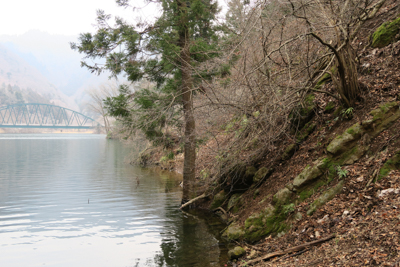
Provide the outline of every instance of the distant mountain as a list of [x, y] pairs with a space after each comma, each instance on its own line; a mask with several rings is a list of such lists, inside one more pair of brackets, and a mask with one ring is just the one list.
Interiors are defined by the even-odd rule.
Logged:
[[22, 58], [2, 45], [0, 45], [0, 105], [11, 104], [21, 102], [30, 102], [51, 103], [62, 106], [77, 109], [78, 107], [72, 98], [68, 97], [59, 90], [43, 76], [39, 70], [28, 63]]
[[34, 67], [52, 84], [67, 96], [73, 96], [78, 93], [80, 99], [87, 86], [95, 87], [108, 80], [108, 74], [98, 76], [91, 73], [86, 69], [80, 67], [80, 62], [83, 56], [77, 52], [70, 49], [70, 42], [76, 42], [78, 37], [76, 36], [53, 35], [37, 30], [32, 30], [22, 35], [16, 36], [4, 35], [0, 36], [0, 43], [23, 59], [30, 65]]

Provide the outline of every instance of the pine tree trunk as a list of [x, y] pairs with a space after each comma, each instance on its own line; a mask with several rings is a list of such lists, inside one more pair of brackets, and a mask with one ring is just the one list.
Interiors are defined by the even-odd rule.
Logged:
[[195, 165], [196, 155], [195, 132], [195, 122], [193, 110], [192, 87], [193, 87], [191, 63], [190, 60], [190, 44], [188, 22], [186, 1], [178, 1], [178, 3], [181, 20], [179, 32], [179, 47], [181, 48], [180, 57], [180, 61], [182, 84], [182, 98], [185, 124], [184, 141], [184, 157], [183, 180], [183, 189], [182, 204], [183, 204], [190, 200], [193, 196], [193, 186], [195, 178]]

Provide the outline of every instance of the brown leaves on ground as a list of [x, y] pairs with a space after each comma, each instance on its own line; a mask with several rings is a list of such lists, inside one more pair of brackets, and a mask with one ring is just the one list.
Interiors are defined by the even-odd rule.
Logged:
[[[321, 238], [336, 232], [336, 238], [317, 247], [310, 248], [300, 255], [279, 257], [256, 265], [257, 266], [393, 266], [400, 258], [400, 172], [394, 171], [387, 177], [376, 183], [372, 184], [364, 191], [367, 181], [366, 177], [368, 169], [355, 172], [346, 178], [347, 182], [343, 194], [332, 200], [310, 217], [305, 216], [303, 207], [298, 207], [299, 211], [304, 215], [302, 220], [295, 223], [290, 231], [280, 238], [267, 238], [261, 243], [253, 247], [248, 245], [248, 253], [258, 257], [271, 252], [282, 250]], [[251, 253], [253, 249], [256, 253]]]
[[[292, 227], [284, 236], [273, 238], [269, 236], [256, 245], [247, 245], [247, 257], [243, 258], [238, 266], [245, 266], [247, 261], [277, 251], [283, 250], [325, 237], [335, 233], [336, 237], [328, 242], [302, 251], [260, 262], [254, 266], [400, 266], [400, 171], [392, 171], [383, 179], [376, 181], [379, 170], [400, 148], [400, 122], [396, 122], [392, 127], [381, 133], [370, 145], [370, 152], [353, 165], [343, 167], [348, 171], [343, 192], [318, 210], [311, 216], [306, 215], [309, 206], [327, 187], [323, 187], [310, 198], [295, 207], [295, 212], [300, 212], [303, 218], [292, 223]], [[327, 114], [323, 110], [327, 102], [336, 100], [321, 94], [317, 96], [315, 101], [318, 105], [317, 117], [313, 120], [317, 123], [316, 131], [302, 144], [289, 162], [279, 166], [266, 185], [259, 187], [260, 195], [255, 199], [251, 193], [244, 197], [250, 204], [248, 209], [240, 215], [245, 217], [264, 208], [258, 203], [268, 195], [271, 195], [290, 181], [308, 164], [324, 154], [324, 149], [331, 139], [353, 124], [368, 118], [369, 112], [381, 103], [400, 99], [400, 41], [380, 49], [368, 48], [368, 31], [372, 32], [376, 25], [366, 24], [364, 37], [357, 40], [355, 44], [359, 52], [359, 80], [363, 87], [363, 96], [354, 110], [354, 119], [347, 121], [339, 115]], [[326, 84], [322, 89], [333, 91], [332, 84]], [[383, 12], [380, 17], [386, 17]], [[395, 15], [393, 12], [387, 16]]]

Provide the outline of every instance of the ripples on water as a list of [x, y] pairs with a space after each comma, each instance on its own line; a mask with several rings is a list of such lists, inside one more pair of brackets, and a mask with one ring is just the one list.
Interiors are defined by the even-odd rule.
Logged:
[[179, 184], [181, 177], [174, 177], [169, 174], [134, 167], [124, 163], [124, 158], [129, 152], [125, 145], [117, 141], [108, 140], [102, 135], [52, 134], [13, 135], [2, 134], [0, 141], [0, 266], [135, 266], [219, 266], [225, 259], [220, 258], [227, 253], [214, 236], [221, 230], [221, 225], [211, 227], [203, 219], [179, 212], [178, 208], [181, 196]]

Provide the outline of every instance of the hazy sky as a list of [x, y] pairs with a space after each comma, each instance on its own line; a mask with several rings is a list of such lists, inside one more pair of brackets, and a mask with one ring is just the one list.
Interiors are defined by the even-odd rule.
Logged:
[[[20, 35], [30, 30], [36, 29], [53, 34], [72, 35], [76, 35], [83, 32], [95, 32], [93, 25], [95, 24], [96, 10], [101, 9], [112, 15], [118, 15], [133, 20], [138, 15], [133, 15], [132, 10], [125, 10], [117, 5], [114, 0], [0, 0], [0, 35], [6, 34], [13, 35]], [[147, 8], [139, 11], [141, 16], [151, 17], [155, 7], [151, 9]], [[140, 0], [133, 0], [130, 2], [143, 6]]]

